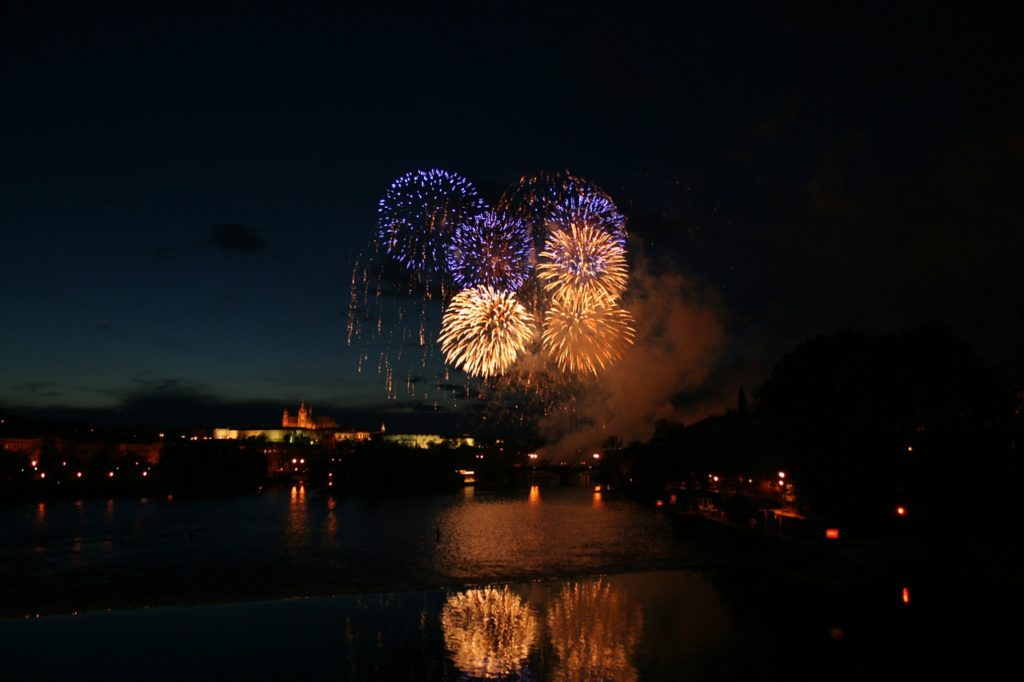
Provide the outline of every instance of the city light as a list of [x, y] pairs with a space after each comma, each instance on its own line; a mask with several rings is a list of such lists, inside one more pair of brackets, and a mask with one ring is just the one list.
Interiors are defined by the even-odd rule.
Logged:
[[838, 528], [828, 528], [825, 532], [826, 539], [840, 539], [840, 533]]

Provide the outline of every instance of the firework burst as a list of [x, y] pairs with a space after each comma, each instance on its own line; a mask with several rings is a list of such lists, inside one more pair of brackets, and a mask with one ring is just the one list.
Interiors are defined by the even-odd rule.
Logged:
[[552, 208], [549, 220], [549, 230], [569, 231], [572, 226], [588, 226], [609, 236], [624, 249], [627, 237], [624, 218], [610, 197], [599, 190], [588, 190], [567, 197]]
[[632, 315], [612, 300], [571, 299], [567, 300], [555, 300], [544, 316], [542, 338], [543, 347], [563, 372], [595, 374], [620, 359], [628, 346], [633, 343], [634, 333]]
[[448, 251], [448, 265], [450, 273], [457, 284], [463, 287], [487, 286], [512, 291], [518, 290], [530, 275], [530, 234], [525, 223], [506, 214], [488, 211], [471, 217], [456, 227]]
[[628, 272], [624, 248], [613, 236], [587, 224], [578, 225], [574, 224], [567, 230], [556, 230], [548, 236], [545, 250], [541, 252], [536, 274], [544, 284], [544, 288], [556, 300], [574, 299], [589, 300], [615, 299], [625, 290], [628, 280]]
[[470, 376], [489, 377], [503, 374], [513, 365], [534, 335], [533, 318], [517, 300], [513, 293], [486, 286], [482, 286], [464, 290], [454, 296], [443, 315], [439, 339], [442, 351], [448, 363], [460, 369]]
[[395, 180], [379, 203], [377, 237], [389, 255], [409, 269], [436, 272], [444, 267], [446, 247], [457, 225], [486, 209], [485, 203], [471, 183], [460, 175], [439, 169], [410, 172]]

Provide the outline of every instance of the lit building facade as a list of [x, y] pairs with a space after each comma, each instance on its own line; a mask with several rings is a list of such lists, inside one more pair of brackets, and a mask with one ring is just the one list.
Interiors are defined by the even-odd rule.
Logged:
[[292, 428], [316, 430], [317, 429], [336, 428], [337, 424], [334, 420], [328, 417], [313, 417], [312, 407], [307, 407], [303, 400], [300, 404], [298, 412], [295, 416], [291, 416], [287, 409], [283, 410], [282, 424], [282, 428]]

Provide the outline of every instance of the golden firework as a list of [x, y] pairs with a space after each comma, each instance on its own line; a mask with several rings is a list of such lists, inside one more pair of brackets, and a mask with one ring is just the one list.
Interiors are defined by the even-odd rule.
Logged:
[[562, 371], [595, 374], [621, 358], [627, 347], [633, 343], [634, 333], [632, 315], [611, 299], [590, 299], [584, 296], [563, 299], [555, 299], [544, 315], [542, 341], [544, 348]]
[[443, 315], [439, 339], [446, 361], [472, 376], [488, 377], [501, 375], [509, 369], [534, 336], [533, 318], [511, 292], [497, 290], [489, 286], [481, 286], [467, 289], [454, 296]]
[[545, 243], [545, 249], [540, 253], [536, 276], [544, 283], [544, 288], [556, 301], [568, 297], [591, 299], [617, 298], [625, 291], [628, 280], [628, 271], [624, 247], [614, 236], [585, 223], [569, 225], [569, 229], [556, 229], [549, 234]]

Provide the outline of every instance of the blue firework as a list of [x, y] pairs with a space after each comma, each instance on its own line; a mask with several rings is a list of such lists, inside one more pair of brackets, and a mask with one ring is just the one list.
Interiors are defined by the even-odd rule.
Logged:
[[476, 215], [459, 224], [456, 228], [448, 248], [447, 259], [449, 271], [457, 284], [465, 288], [481, 286], [487, 286], [508, 291], [515, 291], [520, 288], [530, 274], [531, 238], [527, 224], [504, 213], [488, 211]]
[[486, 209], [486, 205], [472, 184], [462, 176], [445, 170], [433, 169], [425, 171], [412, 171], [394, 181], [378, 204], [378, 223], [377, 236], [386, 252], [393, 258], [411, 270], [434, 272], [444, 268], [446, 246], [458, 225]]
[[581, 229], [586, 226], [607, 234], [622, 247], [626, 246], [625, 218], [618, 210], [613, 201], [601, 191], [590, 190], [570, 195], [552, 208], [548, 226], [567, 231], [574, 227]]
[[566, 170], [553, 173], [544, 172], [522, 177], [505, 191], [499, 200], [496, 208], [524, 221], [530, 230], [535, 250], [539, 253], [551, 229], [568, 229], [571, 224], [587, 224], [609, 234], [624, 247], [626, 242], [625, 220], [608, 194], [595, 184]]

